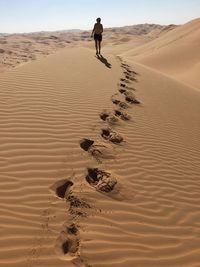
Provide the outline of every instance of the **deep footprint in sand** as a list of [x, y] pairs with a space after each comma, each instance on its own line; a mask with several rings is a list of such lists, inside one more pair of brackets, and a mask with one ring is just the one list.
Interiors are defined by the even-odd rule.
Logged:
[[128, 94], [125, 98], [128, 103], [135, 104], [140, 104], [140, 101], [135, 98], [134, 96], [129, 95]]
[[127, 70], [123, 72], [125, 76], [126, 75], [130, 77], [134, 77], [134, 72], [130, 71], [131, 70]]
[[94, 141], [89, 139], [84, 138], [84, 140], [83, 138], [80, 142], [80, 146], [83, 150], [88, 151], [89, 151], [91, 147], [94, 143]]
[[112, 175], [108, 172], [106, 172], [97, 168], [88, 168], [88, 173], [86, 177], [86, 181], [97, 190], [103, 192], [107, 192], [107, 193], [112, 191], [117, 183], [117, 179]]
[[132, 87], [128, 86], [124, 83], [119, 83], [119, 87], [122, 87], [119, 89], [125, 89], [129, 90], [136, 91], [136, 89]]
[[124, 70], [124, 74], [131, 74], [135, 76], [136, 75], [138, 75], [138, 73], [132, 70], [130, 66], [128, 64], [122, 63], [121, 66]]
[[123, 63], [121, 63], [121, 67], [124, 68], [129, 68], [131, 67], [127, 64]]
[[87, 152], [92, 156], [98, 161], [101, 162], [101, 158], [102, 159], [106, 158], [104, 159], [114, 158], [113, 154], [112, 156], [112, 151], [113, 149], [107, 145], [102, 144], [89, 139], [87, 139], [85, 138], [80, 141], [80, 146], [83, 150]]
[[122, 73], [124, 73], [124, 75], [131, 75], [132, 73], [132, 71], [130, 70], [126, 70]]
[[88, 209], [92, 207], [85, 201], [85, 199], [78, 197], [78, 193], [74, 193], [72, 189], [73, 189], [73, 182], [67, 179], [65, 179], [58, 181], [49, 188], [55, 193], [57, 197], [64, 199], [65, 199], [66, 203], [68, 203], [68, 206], [67, 206], [69, 213], [70, 214], [74, 217], [80, 216], [78, 217], [84, 217], [88, 216]]
[[129, 76], [131, 75], [126, 75], [125, 77], [127, 80], [136, 81], [138, 80], [136, 78]]
[[128, 79], [122, 78], [121, 77], [120, 81], [126, 83], [130, 83], [130, 81]]
[[113, 104], [117, 105], [121, 108], [126, 109], [130, 106], [128, 104], [122, 101], [116, 99], [112, 99]]
[[126, 84], [122, 83], [120, 83], [120, 86], [124, 88], [126, 88]]
[[72, 223], [71, 225], [65, 227], [66, 229], [60, 233], [60, 235], [56, 242], [55, 249], [55, 251], [59, 258], [63, 260], [72, 262], [75, 266], [84, 267], [93, 267], [87, 263], [80, 255], [80, 240], [78, 226], [77, 228], [76, 224]]
[[118, 123], [118, 118], [111, 114], [105, 111], [100, 114], [100, 118], [104, 121], [108, 122], [110, 124], [114, 124]]
[[118, 134], [109, 128], [105, 128], [101, 129], [101, 135], [104, 139], [109, 141], [115, 144], [121, 144], [119, 143], [123, 142], [123, 137]]
[[77, 226], [73, 223], [67, 227], [67, 233], [70, 234], [77, 235], [78, 234], [78, 230]]
[[50, 189], [54, 191], [59, 198], [66, 198], [70, 191], [71, 186], [73, 186], [73, 182], [67, 179], [63, 179], [63, 180], [58, 181], [53, 185], [52, 185]]
[[119, 91], [122, 95], [123, 94], [127, 92], [129, 92], [125, 89], [120, 88]]
[[127, 114], [119, 110], [115, 110], [115, 116], [119, 117], [121, 119], [127, 121], [125, 120], [130, 120], [130, 116]]
[[134, 94], [130, 91], [129, 91], [126, 89], [119, 89], [119, 91], [120, 93], [125, 95], [125, 97], [126, 101], [132, 104], [140, 104], [140, 101], [135, 98]]
[[66, 226], [66, 230], [61, 232], [59, 237], [56, 242], [55, 249], [55, 250], [57, 254], [61, 259], [68, 260], [76, 259], [78, 256], [79, 244], [78, 229], [74, 223], [67, 227]]
[[121, 66], [122, 68], [130, 74], [132, 74], [137, 75], [138, 73], [132, 70], [130, 66], [127, 64], [122, 63]]
[[134, 71], [129, 69], [130, 68], [123, 68], [127, 71], [124, 71], [124, 75], [126, 73], [127, 74], [138, 75], [138, 73]]
[[125, 90], [125, 88], [121, 88], [117, 90], [122, 94], [126, 95], [127, 96], [131, 96], [129, 95], [134, 96], [132, 92], [133, 91], [136, 89], [127, 87]]

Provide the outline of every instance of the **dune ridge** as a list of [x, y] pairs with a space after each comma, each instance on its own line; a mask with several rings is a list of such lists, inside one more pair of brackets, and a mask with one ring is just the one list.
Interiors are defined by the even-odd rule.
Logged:
[[[70, 48], [83, 46], [93, 48], [93, 44], [91, 36], [91, 31], [72, 30], [70, 31], [41, 32], [18, 34], [0, 34], [0, 73], [37, 59], [43, 57], [45, 57], [66, 47]], [[134, 46], [142, 44], [155, 38], [167, 30], [172, 29], [176, 25], [168, 26], [164, 26], [153, 24], [141, 24], [137, 25], [114, 28], [104, 28], [104, 45], [108, 45], [116, 46], [117, 50], [124, 51], [125, 46], [129, 50]], [[122, 45], [123, 49], [120, 49]]]

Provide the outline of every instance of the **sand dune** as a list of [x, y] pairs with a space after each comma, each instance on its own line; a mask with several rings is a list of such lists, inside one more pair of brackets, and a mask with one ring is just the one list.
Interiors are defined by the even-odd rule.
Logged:
[[[56, 52], [65, 47], [72, 48], [70, 47], [81, 46], [92, 48], [94, 45], [91, 37], [91, 31], [72, 30], [70, 31], [39, 32], [23, 34], [0, 35], [0, 73], [7, 70], [28, 62], [48, 55]], [[110, 46], [110, 51], [113, 53], [118, 54], [124, 51], [145, 43], [152, 40], [170, 28], [175, 27], [174, 25], [169, 27], [153, 24], [141, 24], [137, 25], [114, 28], [104, 28], [104, 45]]]
[[200, 19], [196, 19], [177, 28], [173, 29], [173, 30], [146, 44], [137, 48], [124, 53], [124, 55], [133, 60], [139, 62], [163, 72], [171, 75], [178, 79], [187, 83], [195, 87], [199, 87], [200, 80], [198, 74], [200, 70], [199, 68], [200, 60], [199, 52], [200, 32]]
[[[146, 66], [131, 60], [134, 56], [131, 51], [124, 56], [117, 57], [109, 53], [109, 48], [106, 44], [104, 56], [98, 59], [94, 55], [94, 51], [88, 48], [78, 47], [72, 48], [68, 47], [56, 53], [3, 73], [0, 77], [0, 120], [1, 124], [0, 143], [0, 266], [5, 267], [56, 267], [72, 266], [89, 267], [198, 267], [200, 260], [200, 226], [199, 222], [200, 212], [200, 184], [199, 180], [200, 166], [200, 146], [199, 142], [200, 130], [199, 118], [200, 108], [200, 96], [199, 91]], [[162, 33], [160, 38], [165, 38], [174, 31], [182, 31], [180, 27], [168, 33]], [[199, 21], [188, 24], [189, 32], [191, 26]]]
[[[83, 197], [89, 195], [86, 189], [82, 195], [79, 187], [85, 183], [84, 172], [89, 164], [93, 164], [93, 159], [87, 156], [80, 149], [79, 142], [82, 138], [88, 136], [92, 138], [99, 135], [101, 124], [98, 113], [110, 103], [110, 94], [114, 93], [115, 86], [120, 69], [115, 59], [107, 58], [112, 61], [112, 71], [94, 57], [92, 52], [85, 49], [71, 49], [38, 61], [28, 64], [2, 75], [0, 79], [1, 105], [0, 115], [1, 119], [1, 136], [0, 140], [1, 154], [1, 213], [0, 217], [1, 233], [0, 243], [1, 247], [0, 266], [66, 266], [66, 262], [59, 259], [54, 251], [56, 240], [65, 228], [63, 225], [68, 221], [68, 204], [58, 199], [48, 189], [54, 183], [63, 178], [72, 178], [79, 181], [74, 190]], [[99, 75], [104, 76], [102, 80]]]
[[5, 36], [0, 37], [0, 44], [1, 48], [0, 53], [0, 72], [5, 71], [8, 69], [11, 69], [15, 67], [30, 61], [36, 60], [38, 58], [43, 57], [56, 52], [58, 49], [71, 46], [71, 43], [74, 43], [73, 39], [76, 35], [76, 33], [62, 33], [64, 34], [58, 33], [33, 33], [31, 34], [16, 34]]

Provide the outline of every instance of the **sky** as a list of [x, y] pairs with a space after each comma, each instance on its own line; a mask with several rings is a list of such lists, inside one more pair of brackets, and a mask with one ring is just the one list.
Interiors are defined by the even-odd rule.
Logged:
[[200, 18], [200, 0], [0, 0], [0, 33], [16, 33], [42, 31], [52, 31], [70, 29], [80, 29], [87, 30], [93, 28], [93, 26], [97, 17], [101, 17], [104, 27], [114, 27], [144, 23], [152, 23], [164, 25], [171, 24], [182, 24], [196, 18]]

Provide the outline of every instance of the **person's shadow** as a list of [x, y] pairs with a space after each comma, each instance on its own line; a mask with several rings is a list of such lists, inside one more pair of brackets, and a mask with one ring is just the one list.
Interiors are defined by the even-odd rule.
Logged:
[[108, 62], [106, 58], [101, 55], [97, 55], [97, 59], [101, 61], [106, 67], [111, 69], [112, 65]]

